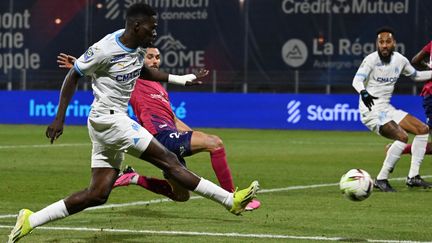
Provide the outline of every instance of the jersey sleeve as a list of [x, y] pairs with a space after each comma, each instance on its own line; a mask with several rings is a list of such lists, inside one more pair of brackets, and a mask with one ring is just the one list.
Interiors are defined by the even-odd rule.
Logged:
[[402, 74], [405, 76], [413, 77], [417, 75], [416, 74], [417, 70], [412, 66], [406, 57], [403, 57], [404, 67], [402, 71]]
[[363, 77], [365, 80], [368, 77], [373, 68], [373, 66], [372, 62], [369, 57], [366, 57], [361, 64], [355, 75], [358, 76]]
[[92, 74], [97, 70], [103, 66], [105, 65], [105, 58], [106, 60], [104, 53], [102, 49], [96, 45], [92, 45], [94, 46], [89, 47], [86, 52], [77, 59], [74, 64], [74, 69], [82, 76], [88, 76]]
[[363, 90], [365, 89], [364, 82], [367, 79], [373, 68], [372, 69], [372, 64], [370, 60], [369, 56], [365, 58], [361, 64], [354, 77], [352, 83], [352, 85], [356, 90], [359, 93]]

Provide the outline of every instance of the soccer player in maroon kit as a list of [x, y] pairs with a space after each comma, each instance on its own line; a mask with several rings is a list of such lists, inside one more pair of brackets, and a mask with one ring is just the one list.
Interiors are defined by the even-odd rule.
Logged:
[[[194, 131], [182, 121], [176, 117], [171, 108], [168, 94], [164, 87], [158, 82], [156, 82], [138, 79], [131, 97], [130, 102], [139, 123], [145, 128], [162, 144], [172, 152], [176, 154], [179, 160], [184, 164], [186, 163], [183, 157], [189, 156], [201, 152], [209, 152], [212, 166], [218, 180], [222, 188], [230, 192], [234, 192], [234, 185], [229, 167], [227, 161], [224, 146], [222, 141], [218, 136], [209, 134], [199, 131]], [[115, 183], [113, 187], [127, 186], [131, 184], [135, 184], [154, 192], [166, 196], [175, 201], [187, 201], [190, 197], [189, 191], [179, 185], [173, 180], [165, 176], [166, 180], [144, 176], [137, 173], [131, 167], [127, 167], [121, 174]], [[159, 50], [156, 48], [147, 48], [144, 63], [148, 68], [159, 69], [161, 63]], [[61, 53], [57, 60], [61, 67], [66, 67], [74, 61], [74, 57]], [[255, 199], [247, 205], [246, 210], [253, 210], [260, 207], [260, 202]], [[203, 76], [202, 73], [195, 76]]]
[[[412, 59], [411, 62], [413, 66], [419, 70], [430, 70], [432, 67], [432, 58], [431, 54], [432, 46], [432, 41], [431, 41], [423, 47]], [[430, 130], [432, 129], [432, 80], [428, 80], [424, 85], [420, 94], [423, 98], [423, 106], [427, 120], [427, 124]], [[403, 150], [403, 154], [411, 154], [411, 144], [407, 144]], [[427, 143], [426, 150], [425, 154], [432, 154], [432, 147], [431, 143]]]

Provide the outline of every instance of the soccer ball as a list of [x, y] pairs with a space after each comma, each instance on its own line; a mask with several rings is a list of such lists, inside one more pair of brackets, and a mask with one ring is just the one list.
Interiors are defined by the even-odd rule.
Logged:
[[341, 192], [349, 199], [353, 201], [363, 201], [371, 195], [373, 187], [373, 182], [369, 174], [365, 170], [359, 169], [352, 169], [342, 176], [339, 184]]

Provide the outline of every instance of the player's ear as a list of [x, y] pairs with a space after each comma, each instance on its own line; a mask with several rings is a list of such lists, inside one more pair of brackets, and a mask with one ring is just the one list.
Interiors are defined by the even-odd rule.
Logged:
[[135, 32], [138, 32], [141, 24], [141, 22], [137, 20], [136, 19], [133, 23], [133, 28]]

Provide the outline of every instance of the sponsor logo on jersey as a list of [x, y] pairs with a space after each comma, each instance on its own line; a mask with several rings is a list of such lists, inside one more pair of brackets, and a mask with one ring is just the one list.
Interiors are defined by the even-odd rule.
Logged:
[[117, 75], [115, 78], [116, 81], [122, 82], [126, 82], [132, 79], [136, 78], [140, 75], [140, 71], [142, 70], [139, 69], [135, 71], [130, 73]]
[[398, 77], [376, 77], [376, 80], [379, 82], [385, 83], [386, 82], [396, 82], [398, 79]]

